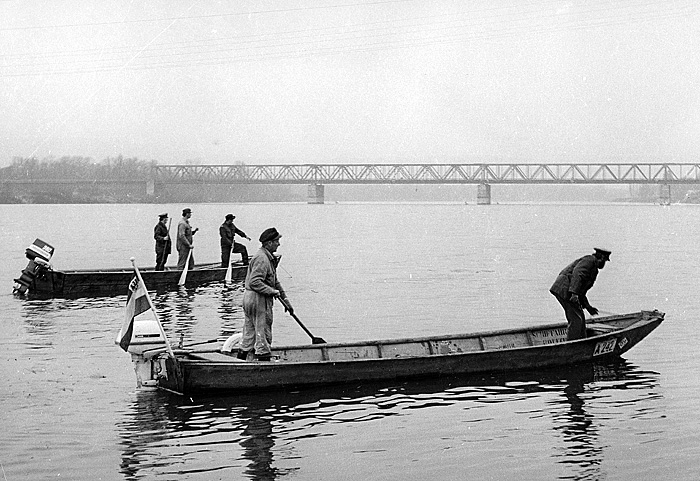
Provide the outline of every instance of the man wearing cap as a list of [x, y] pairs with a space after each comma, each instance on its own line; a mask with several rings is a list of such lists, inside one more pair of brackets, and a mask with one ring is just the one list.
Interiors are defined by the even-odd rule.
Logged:
[[222, 262], [221, 267], [228, 267], [231, 251], [235, 253], [240, 253], [241, 255], [243, 265], [248, 265], [248, 253], [246, 248], [243, 244], [236, 243], [234, 238], [236, 234], [247, 239], [249, 241], [251, 240], [244, 232], [236, 227], [233, 223], [235, 216], [232, 214], [226, 214], [225, 221], [220, 227], [219, 232], [220, 232], [221, 256]]
[[[177, 241], [176, 246], [179, 256], [177, 266], [178, 270], [183, 270], [187, 261], [188, 255], [193, 248], [193, 236], [198, 230], [198, 228], [192, 229], [188, 220], [192, 217], [192, 212], [190, 208], [185, 208], [182, 212], [182, 219], [179, 221], [178, 226]], [[190, 254], [190, 260], [188, 268], [192, 268], [194, 265], [194, 256]]]
[[171, 252], [171, 241], [169, 233], [169, 225], [165, 226], [168, 221], [168, 213], [159, 214], [159, 221], [154, 228], [155, 249], [156, 255], [156, 265], [155, 270], [159, 271], [163, 271], [167, 258]]
[[550, 289], [550, 291], [556, 298], [564, 309], [568, 324], [567, 335], [568, 340], [586, 338], [585, 316], [583, 311], [584, 307], [592, 317], [597, 315], [599, 310], [591, 306], [586, 296], [587, 291], [593, 286], [597, 277], [599, 270], [604, 268], [606, 262], [610, 260], [611, 251], [599, 248], [594, 248], [594, 254], [584, 256], [574, 261], [561, 271]]
[[252, 353], [256, 361], [269, 361], [271, 357], [273, 310], [274, 299], [279, 297], [285, 300], [290, 312], [294, 312], [277, 277], [276, 270], [278, 259], [274, 254], [279, 246], [281, 236], [275, 227], [264, 230], [259, 239], [262, 245], [258, 251], [250, 260], [245, 281], [245, 290], [243, 298], [243, 307], [245, 318], [238, 358], [244, 360]]

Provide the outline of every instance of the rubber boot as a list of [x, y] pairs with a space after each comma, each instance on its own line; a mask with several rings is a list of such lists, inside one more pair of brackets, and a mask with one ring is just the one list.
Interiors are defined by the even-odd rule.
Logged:
[[249, 351], [245, 351], [239, 350], [237, 355], [237, 359], [246, 361], [249, 353]]

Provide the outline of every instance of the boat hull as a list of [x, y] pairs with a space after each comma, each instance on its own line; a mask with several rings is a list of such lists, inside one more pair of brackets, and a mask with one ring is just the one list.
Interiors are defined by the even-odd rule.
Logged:
[[557, 324], [519, 330], [509, 330], [463, 335], [377, 341], [362, 343], [340, 343], [321, 345], [280, 347], [273, 350], [276, 362], [244, 362], [220, 352], [178, 353], [175, 359], [167, 357], [160, 358], [163, 365], [154, 371], [166, 372], [158, 377], [157, 384], [161, 388], [184, 394], [230, 391], [239, 392], [272, 389], [284, 389], [344, 383], [521, 371], [608, 360], [622, 355], [645, 337], [663, 321], [664, 313], [643, 311], [639, 313], [596, 320], [600, 331], [590, 330], [590, 337], [574, 341], [566, 341], [566, 324]]
[[[40, 269], [29, 286], [29, 295], [36, 297], [89, 297], [123, 295], [127, 293], [128, 286], [135, 274], [133, 268], [121, 269], [89, 270], [68, 270], [62, 271], [50, 269]], [[159, 290], [177, 289], [182, 270], [167, 269], [163, 271], [156, 271], [152, 269], [144, 269], [140, 271], [145, 283], [150, 289]], [[224, 280], [227, 268], [223, 268], [218, 264], [201, 264], [188, 271], [185, 286], [192, 287]], [[232, 280], [241, 280], [245, 278], [247, 267], [242, 265], [234, 265], [232, 269]]]

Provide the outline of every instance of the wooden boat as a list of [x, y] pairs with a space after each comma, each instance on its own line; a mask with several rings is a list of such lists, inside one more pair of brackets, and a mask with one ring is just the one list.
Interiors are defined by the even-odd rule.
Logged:
[[172, 358], [164, 349], [165, 342], [154, 320], [135, 323], [132, 345], [128, 348], [135, 366], [138, 386], [155, 387], [182, 394], [221, 392], [242, 392], [275, 389], [287, 389], [354, 382], [404, 379], [524, 371], [609, 360], [625, 353], [661, 324], [665, 314], [655, 310], [597, 318], [587, 324], [587, 338], [571, 341], [566, 340], [566, 324], [562, 323], [478, 333], [343, 343], [334, 343], [273, 347], [273, 360], [268, 362], [237, 360], [235, 350], [229, 352], [225, 349], [174, 349]]
[[[134, 277], [134, 267], [98, 269], [56, 270], [48, 263], [53, 253], [53, 247], [38, 239], [25, 251], [30, 262], [15, 281], [14, 292], [20, 294], [28, 293], [34, 297], [64, 297], [68, 298], [81, 297], [123, 295], [127, 293], [128, 285]], [[196, 265], [187, 272], [185, 287], [191, 287], [224, 280], [227, 269], [221, 267], [220, 263], [207, 263]], [[165, 271], [156, 271], [153, 267], [141, 270], [146, 285], [155, 290], [176, 289], [183, 270], [167, 266]], [[241, 280], [245, 278], [247, 267], [240, 262], [232, 266], [232, 280]]]

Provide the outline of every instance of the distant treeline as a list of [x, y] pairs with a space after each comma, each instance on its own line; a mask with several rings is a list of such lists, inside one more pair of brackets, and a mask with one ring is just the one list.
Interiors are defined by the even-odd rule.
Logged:
[[[59, 203], [169, 203], [192, 202], [268, 202], [295, 201], [305, 199], [303, 191], [285, 186], [261, 185], [176, 185], [160, 187], [153, 195], [146, 192], [145, 184], [156, 161], [147, 161], [119, 156], [98, 161], [88, 157], [65, 156], [59, 158], [51, 157], [42, 159], [14, 157], [10, 166], [0, 169], [0, 204], [33, 203], [52, 204]], [[52, 185], [40, 182], [47, 179], [66, 182]], [[27, 181], [36, 181], [35, 185], [23, 183]]]
[[17, 180], [61, 179], [98, 180], [147, 178], [151, 169], [158, 162], [140, 160], [136, 158], [125, 158], [121, 156], [97, 161], [88, 157], [66, 156], [58, 158], [51, 157], [42, 159], [14, 157], [10, 166], [0, 169], [0, 179]]

